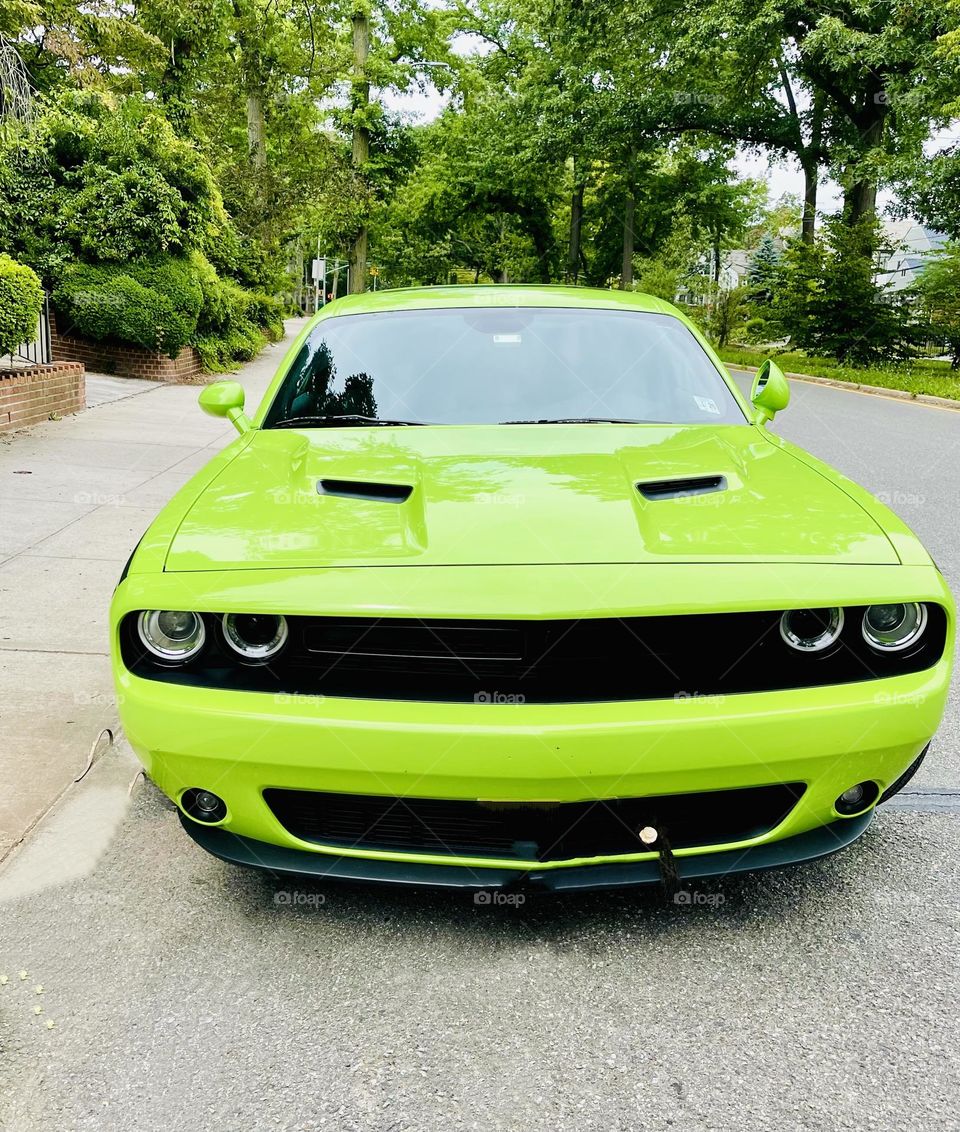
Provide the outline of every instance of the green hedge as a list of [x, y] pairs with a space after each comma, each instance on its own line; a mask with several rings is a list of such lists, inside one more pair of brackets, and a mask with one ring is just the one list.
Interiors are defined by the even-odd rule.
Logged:
[[43, 292], [39, 278], [32, 269], [15, 261], [6, 255], [0, 255], [0, 355], [12, 354], [22, 344], [32, 341], [36, 337], [37, 323], [43, 301]]
[[173, 356], [189, 341], [196, 327], [196, 318], [177, 308], [167, 294], [134, 278], [132, 273], [103, 265], [73, 264], [66, 268], [53, 294], [54, 304], [59, 316], [58, 326], [63, 333], [73, 333], [96, 340], [118, 341]]
[[72, 264], [64, 270], [54, 293], [54, 303], [65, 324], [61, 329], [94, 339], [124, 342], [173, 356], [185, 345], [195, 345], [207, 370], [221, 371], [254, 357], [268, 340], [278, 340], [283, 334], [282, 303], [270, 296], [247, 291], [231, 280], [221, 279], [209, 261], [198, 251], [187, 256], [155, 258], [126, 264], [123, 268], [112, 265]]

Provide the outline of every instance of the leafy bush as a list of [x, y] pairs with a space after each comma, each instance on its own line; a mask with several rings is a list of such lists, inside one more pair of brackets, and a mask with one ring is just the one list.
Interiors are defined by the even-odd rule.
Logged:
[[253, 358], [268, 340], [278, 340], [283, 335], [282, 302], [264, 294], [246, 291], [233, 281], [220, 279], [211, 264], [199, 252], [187, 257], [165, 257], [131, 262], [124, 267], [102, 264], [72, 264], [64, 270], [53, 298], [64, 329], [95, 340], [124, 342], [175, 356], [182, 346], [195, 345], [207, 370], [220, 371]]
[[43, 303], [43, 292], [39, 278], [31, 268], [17, 262], [5, 255], [0, 255], [0, 355], [13, 353], [21, 344], [32, 341], [36, 334], [38, 317]]
[[62, 320], [60, 329], [93, 339], [124, 342], [173, 356], [187, 343], [195, 330], [196, 322], [177, 310], [169, 297], [153, 287], [147, 286], [123, 271], [102, 265], [76, 264], [66, 269], [53, 295], [55, 307]]
[[262, 328], [270, 341], [278, 341], [283, 337], [284, 331], [283, 319], [284, 315], [284, 304], [282, 299], [262, 292], [255, 291], [247, 293], [253, 298], [247, 315], [257, 326]]
[[180, 257], [168, 257], [129, 263], [123, 270], [140, 284], [158, 292], [167, 298], [173, 308], [180, 316], [188, 327], [187, 338], [191, 338], [196, 330], [204, 298], [203, 290], [194, 265], [191, 260]]
[[52, 280], [70, 260], [123, 263], [198, 250], [207, 253], [221, 271], [234, 271], [239, 258], [239, 242], [208, 163], [195, 147], [177, 136], [171, 124], [147, 101], [129, 97], [115, 107], [99, 94], [63, 91], [32, 123], [9, 128], [0, 138], [0, 242]]
[[142, 164], [116, 173], [111, 169], [93, 168], [89, 162], [84, 166], [79, 190], [68, 199], [63, 215], [63, 230], [81, 256], [91, 260], [127, 262], [145, 252], [181, 252], [188, 234], [179, 223], [184, 201], [176, 189], [165, 181], [158, 170]]
[[200, 356], [204, 369], [210, 372], [223, 372], [236, 368], [237, 364], [251, 360], [267, 342], [265, 335], [253, 326], [245, 330], [230, 329], [225, 335], [212, 335], [196, 339], [194, 345]]

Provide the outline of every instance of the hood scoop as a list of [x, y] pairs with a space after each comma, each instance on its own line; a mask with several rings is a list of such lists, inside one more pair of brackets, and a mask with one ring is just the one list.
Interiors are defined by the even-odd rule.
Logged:
[[689, 477], [636, 483], [636, 487], [643, 497], [651, 501], [682, 498], [719, 492], [727, 490], [727, 481], [724, 475], [709, 475], [707, 476]]
[[323, 478], [317, 482], [317, 490], [318, 494], [375, 502], [393, 503], [397, 504], [405, 502], [410, 496], [413, 490], [412, 485]]

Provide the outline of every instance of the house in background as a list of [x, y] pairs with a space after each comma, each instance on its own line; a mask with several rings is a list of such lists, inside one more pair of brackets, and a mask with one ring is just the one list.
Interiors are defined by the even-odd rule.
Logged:
[[894, 253], [882, 259], [878, 267], [876, 280], [879, 285], [888, 287], [893, 292], [904, 290], [914, 282], [922, 270], [926, 260], [945, 246], [948, 237], [925, 227], [912, 219], [898, 220], [884, 220], [883, 225], [884, 234], [895, 247]]

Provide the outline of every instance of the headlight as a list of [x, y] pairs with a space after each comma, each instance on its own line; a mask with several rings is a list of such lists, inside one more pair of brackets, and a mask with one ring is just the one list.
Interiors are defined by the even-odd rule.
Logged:
[[927, 625], [927, 611], [925, 606], [919, 603], [901, 603], [895, 604], [869, 606], [863, 615], [862, 630], [864, 638], [873, 648], [883, 651], [900, 651], [915, 643], [922, 635]]
[[139, 638], [152, 655], [168, 663], [183, 663], [198, 654], [204, 646], [206, 634], [202, 618], [196, 613], [188, 611], [163, 611], [151, 610], [140, 613], [137, 623]]
[[286, 619], [281, 615], [259, 614], [224, 614], [222, 621], [224, 637], [229, 647], [244, 659], [256, 661], [265, 661], [276, 655], [283, 647], [287, 639], [288, 631]]
[[790, 647], [802, 652], [819, 652], [828, 648], [836, 642], [843, 628], [844, 614], [840, 607], [815, 609], [789, 610], [782, 614], [780, 621], [780, 631], [783, 639]]

